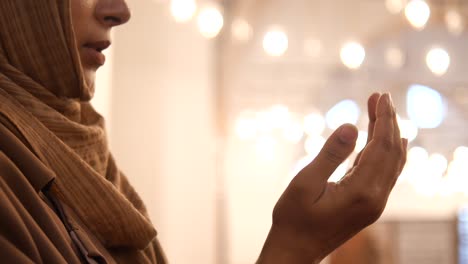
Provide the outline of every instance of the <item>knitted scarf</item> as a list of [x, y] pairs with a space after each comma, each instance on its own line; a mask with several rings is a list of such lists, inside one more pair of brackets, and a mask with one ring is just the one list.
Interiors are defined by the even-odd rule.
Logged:
[[143, 249], [155, 238], [156, 232], [148, 219], [143, 203], [117, 168], [108, 148], [103, 118], [95, 111], [89, 102], [93, 95], [94, 87], [85, 82], [72, 26], [70, 0], [0, 0], [0, 114], [4, 115], [16, 128], [27, 142], [28, 146], [42, 162], [57, 175], [50, 189], [59, 199], [73, 209], [80, 218], [107, 248], [124, 247]]

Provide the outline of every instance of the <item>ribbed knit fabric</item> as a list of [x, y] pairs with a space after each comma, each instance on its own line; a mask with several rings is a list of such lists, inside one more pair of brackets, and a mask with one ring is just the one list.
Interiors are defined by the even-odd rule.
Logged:
[[[46, 166], [56, 173], [56, 177], [51, 190], [64, 202], [71, 207], [85, 224], [108, 249], [121, 247], [143, 249], [155, 241], [156, 232], [146, 214], [146, 210], [139, 197], [120, 172], [109, 152], [103, 118], [94, 110], [89, 101], [93, 94], [94, 87], [88, 87], [85, 82], [71, 23], [70, 0], [0, 0], [0, 112], [11, 121], [26, 140], [32, 150]], [[135, 257], [135, 263], [144, 257]]]

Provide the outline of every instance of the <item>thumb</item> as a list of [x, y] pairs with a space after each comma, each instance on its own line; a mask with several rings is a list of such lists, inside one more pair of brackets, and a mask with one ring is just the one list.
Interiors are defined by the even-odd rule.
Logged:
[[335, 131], [328, 139], [318, 155], [305, 169], [307, 175], [314, 175], [318, 181], [326, 181], [333, 173], [339, 165], [347, 159], [354, 149], [358, 135], [358, 130], [354, 125], [348, 124], [344, 124]]

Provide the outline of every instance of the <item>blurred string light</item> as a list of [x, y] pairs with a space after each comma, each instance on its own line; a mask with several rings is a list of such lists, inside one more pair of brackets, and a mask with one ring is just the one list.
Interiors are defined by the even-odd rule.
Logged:
[[465, 176], [468, 174], [468, 159], [464, 158], [457, 157], [452, 160], [449, 165], [446, 178], [450, 181], [452, 188], [454, 192], [463, 193], [468, 196], [468, 177]]
[[409, 150], [407, 162], [403, 172], [398, 182], [406, 181], [410, 183], [417, 193], [426, 196], [436, 196], [434, 195], [448, 196], [459, 193], [463, 193], [468, 196], [468, 177], [465, 176], [468, 174], [468, 147], [464, 146], [460, 146], [454, 151], [453, 160], [449, 163], [446, 157], [439, 153], [428, 154], [427, 150], [421, 147], [414, 147]]
[[401, 49], [396, 47], [390, 47], [386, 49], [385, 54], [385, 60], [387, 64], [388, 65], [393, 69], [399, 69], [404, 65], [405, 61], [406, 60], [405, 55]]
[[359, 107], [355, 101], [349, 100], [343, 100], [334, 106], [327, 112], [326, 117], [326, 122], [329, 128], [334, 130], [343, 124], [348, 123], [356, 125], [359, 118], [360, 112]]
[[357, 69], [361, 66], [365, 59], [366, 53], [364, 48], [360, 43], [354, 42], [347, 42], [349, 43], [345, 43], [341, 49], [340, 53], [340, 57], [343, 64], [347, 67], [351, 69]]
[[448, 166], [446, 177], [449, 180], [451, 188], [453, 192], [464, 193], [466, 196], [468, 193], [468, 177], [465, 176], [468, 175], [468, 148], [464, 146], [459, 146], [454, 152], [453, 159]]
[[269, 113], [269, 117], [272, 123], [274, 129], [275, 128], [283, 128], [287, 126], [290, 122], [291, 116], [291, 114], [287, 106], [279, 104], [278, 104], [271, 107], [268, 113]]
[[433, 48], [427, 53], [426, 58], [426, 63], [428, 67], [435, 75], [440, 76], [444, 75], [447, 71], [450, 65], [450, 57], [448, 53], [445, 49], [439, 48]]
[[347, 160], [340, 164], [336, 170], [333, 173], [328, 180], [330, 182], [335, 182], [335, 183], [341, 180], [345, 175], [349, 167], [350, 161], [348, 158]]
[[454, 160], [464, 160], [468, 161], [468, 147], [464, 146], [458, 146], [454, 152], [453, 157]]
[[286, 106], [279, 104], [277, 104], [265, 110], [256, 112], [250, 111], [242, 111], [236, 122], [236, 133], [239, 139], [244, 140], [249, 140], [265, 134], [270, 134], [278, 132], [281, 132], [284, 138], [289, 142], [296, 143], [301, 140], [304, 133], [302, 121], [292, 114]]
[[209, 38], [213, 38], [217, 36], [223, 27], [224, 23], [223, 15], [222, 14], [218, 7], [210, 6], [211, 7], [206, 7], [200, 10], [197, 21], [198, 27], [200, 32], [204, 37]]
[[288, 38], [285, 32], [281, 30], [277, 29], [273, 29], [273, 30], [268, 31], [265, 35], [263, 39], [263, 47], [265, 52], [269, 55], [274, 57], [278, 57], [281, 56], [287, 51], [288, 47]]
[[195, 0], [171, 0], [170, 7], [171, 12], [176, 22], [181, 23], [188, 22], [194, 15], [197, 9], [197, 6]]
[[446, 187], [447, 185], [443, 179], [442, 174], [431, 171], [429, 166], [425, 167], [427, 168], [420, 169], [413, 182], [413, 187], [418, 194], [429, 197], [432, 197], [438, 194], [446, 195], [450, 195], [450, 189]]
[[273, 160], [275, 156], [278, 143], [276, 139], [271, 135], [262, 135], [257, 139], [256, 146], [255, 145], [257, 156], [265, 160], [269, 161]]
[[[296, 143], [300, 142], [306, 131], [307, 135], [304, 145], [307, 156], [298, 161], [293, 171], [293, 177], [315, 158], [324, 146], [326, 139], [321, 135], [325, 128], [323, 116], [319, 113], [314, 112], [305, 116], [303, 122], [291, 113], [286, 106], [278, 104], [260, 112], [244, 111], [240, 114], [236, 124], [236, 132], [240, 139], [255, 139], [255, 150], [259, 161], [270, 162], [274, 160], [278, 154], [279, 139], [274, 129], [280, 129], [285, 140], [291, 143]], [[411, 148], [408, 153], [408, 161], [398, 182], [408, 182], [418, 194], [426, 196], [442, 195], [447, 196], [457, 193], [464, 193], [468, 195], [468, 180], [466, 176], [468, 172], [468, 147], [460, 146], [453, 152], [453, 160], [449, 163], [446, 157], [438, 153], [429, 154], [426, 149], [418, 146]], [[410, 141], [417, 136], [417, 128], [412, 120], [406, 120], [398, 118], [403, 138], [407, 137]], [[335, 182], [340, 181], [349, 168], [350, 161], [348, 160], [340, 165], [328, 181]], [[355, 152], [359, 152], [365, 147], [368, 135], [366, 131], [359, 131]], [[422, 95], [422, 101], [431, 102], [426, 97]], [[336, 105], [344, 105], [348, 100], [344, 100]], [[413, 90], [419, 85], [413, 85], [409, 90]], [[409, 132], [405, 130], [410, 127]], [[424, 89], [429, 89], [423, 86]]]
[[290, 115], [289, 110], [286, 106], [277, 104], [271, 107], [270, 108], [256, 113], [257, 126], [260, 133], [270, 133], [274, 131], [272, 130], [285, 128], [290, 121]]
[[319, 135], [313, 135], [315, 136], [310, 136], [306, 139], [304, 147], [305, 147], [305, 150], [308, 155], [309, 156], [315, 158], [318, 154], [324, 145], [326, 141], [327, 140], [323, 137]]
[[393, 14], [397, 14], [401, 12], [403, 10], [404, 6], [404, 1], [402, 0], [386, 0], [385, 3], [385, 5], [388, 11]]
[[426, 86], [416, 84], [410, 86], [407, 95], [407, 110], [409, 118], [420, 128], [435, 128], [439, 126], [442, 122], [445, 116], [446, 112], [445, 106], [442, 97], [439, 92]]
[[443, 155], [438, 153], [435, 153], [430, 155], [428, 161], [429, 161], [428, 164], [431, 172], [435, 173], [438, 175], [443, 175], [447, 169], [448, 165], [448, 161], [447, 160]]
[[[326, 141], [322, 134], [326, 123], [332, 130], [344, 123], [356, 124], [359, 118], [360, 110], [356, 103], [349, 100], [344, 100], [336, 105], [327, 113], [326, 118], [317, 113], [307, 115], [304, 119], [303, 127], [297, 120], [291, 119], [289, 111], [286, 107], [278, 105], [253, 117], [244, 117], [237, 120], [236, 127], [236, 132], [240, 139], [251, 139], [256, 138], [256, 150], [262, 158], [273, 159], [278, 143], [277, 138], [265, 131], [281, 128], [286, 141], [297, 143], [307, 134], [304, 147], [308, 155], [299, 161], [296, 168], [300, 170], [316, 157]], [[429, 156], [428, 152], [422, 147], [414, 147], [409, 151], [407, 164], [404, 175], [411, 175], [413, 184], [423, 193], [432, 193], [441, 185], [440, 189], [445, 189], [440, 193], [447, 193], [447, 190], [468, 192], [468, 177], [468, 147], [461, 146], [455, 151], [453, 159], [450, 163], [442, 154], [435, 153]], [[399, 120], [400, 127], [402, 136], [408, 138], [411, 143], [418, 135], [418, 128], [433, 128], [439, 126], [443, 119], [446, 111], [440, 94], [431, 88], [420, 85], [412, 85], [408, 93], [408, 115], [411, 120]], [[288, 49], [289, 41], [286, 33], [280, 30], [273, 30], [266, 33], [263, 40], [263, 47], [266, 53], [271, 56], [282, 56]], [[431, 10], [425, 1], [417, 0], [411, 0], [405, 8], [405, 15], [414, 27], [420, 29], [424, 28], [430, 16]], [[342, 63], [350, 69], [356, 69], [360, 67], [366, 58], [366, 51], [361, 44], [355, 42], [345, 43], [340, 52]], [[447, 51], [436, 47], [428, 52], [426, 58], [426, 64], [433, 73], [439, 76], [445, 74], [450, 66], [450, 57]], [[232, 38], [240, 42], [246, 42], [251, 39], [253, 32], [252, 28], [248, 22], [241, 18], [236, 18], [231, 25]], [[464, 29], [464, 19], [456, 9], [446, 11], [445, 22], [449, 31], [455, 35], [459, 35]], [[204, 9], [200, 11], [199, 22], [200, 32], [203, 24], [208, 28], [205, 32], [211, 33], [211, 37], [216, 36], [222, 28], [223, 18], [220, 11], [215, 15], [206, 16], [205, 21], [201, 24], [200, 19]], [[391, 68], [400, 69], [405, 63], [405, 53], [398, 47], [390, 47], [385, 52], [385, 61]], [[307, 38], [304, 42], [304, 54], [310, 57], [316, 57], [320, 55], [323, 47], [319, 39]], [[185, 19], [175, 19], [179, 22], [188, 21], [196, 11], [195, 1], [185, 0], [172, 0], [171, 9], [175, 18], [174, 7], [181, 7], [183, 3], [193, 3], [194, 8], [179, 9], [179, 14], [188, 14]], [[402, 12], [405, 0], [387, 0], [386, 5], [390, 12], [395, 13]], [[367, 132], [360, 130], [356, 146], [356, 153], [364, 148], [367, 140]], [[349, 164], [348, 159], [333, 175], [330, 180], [337, 181], [345, 174]], [[348, 110], [336, 110], [344, 105], [349, 105]], [[446, 178], [440, 178], [446, 172]], [[214, 24], [219, 26], [210, 28]]]
[[256, 118], [257, 126], [259, 133], [269, 133], [273, 130], [274, 130], [277, 125], [277, 121], [271, 113], [270, 111], [266, 110], [262, 111], [260, 111], [256, 113]]
[[416, 163], [421, 163], [419, 162], [424, 161], [428, 160], [429, 156], [429, 155], [426, 149], [422, 147], [416, 146], [414, 147], [413, 147], [408, 151], [407, 158], [409, 162]]
[[[201, 34], [207, 38], [213, 38], [217, 36], [223, 27], [224, 23], [224, 19], [222, 13], [219, 8], [212, 6], [200, 10], [197, 21], [198, 27]], [[274, 29], [266, 33], [263, 39], [263, 48], [268, 55], [277, 57], [282, 55], [288, 50], [289, 44], [288, 36], [283, 30]], [[429, 5], [424, 0], [411, 0], [406, 4], [405, 11], [406, 17], [415, 28], [420, 29], [424, 28], [430, 16], [431, 11]], [[356, 42], [349, 42], [344, 44], [340, 51], [340, 59], [345, 66], [351, 69], [356, 69], [360, 68], [366, 57], [366, 52], [363, 46]], [[435, 75], [440, 76], [446, 73], [450, 65], [450, 56], [446, 50], [439, 48], [434, 48], [427, 53], [426, 58], [426, 63], [428, 67]], [[197, 5], [195, 0], [170, 0], [170, 6], [171, 12], [177, 22], [187, 22], [193, 17], [197, 10]], [[242, 42], [247, 42], [252, 38], [253, 30], [250, 24], [245, 19], [239, 18], [235, 18], [231, 25], [231, 31], [233, 39]], [[453, 34], [458, 35], [462, 33], [464, 29], [464, 18], [456, 8], [449, 8], [445, 14], [445, 22], [449, 31]], [[404, 64], [406, 59], [405, 55], [401, 49], [396, 47], [390, 47], [385, 52], [385, 61], [392, 69], [400, 69]], [[317, 58], [323, 49], [322, 44], [319, 39], [311, 38], [307, 38], [304, 42], [304, 52], [306, 56]], [[399, 13], [405, 4], [406, 0], [386, 0], [385, 4], [388, 10], [392, 13]]]
[[454, 185], [454, 181], [451, 179], [447, 177], [441, 177], [443, 178], [438, 178], [438, 182], [436, 184], [435, 189], [435, 194], [437, 194], [443, 197], [447, 197], [456, 193], [460, 192], [460, 190], [456, 190], [460, 188], [455, 186]]
[[300, 142], [304, 134], [303, 128], [302, 124], [298, 121], [294, 119], [291, 119], [288, 123], [283, 129], [283, 135], [286, 140], [294, 144]]
[[251, 38], [253, 34], [253, 30], [250, 24], [244, 19], [240, 18], [236, 18], [232, 23], [231, 28], [232, 38], [239, 42], [244, 43], [248, 42]]
[[359, 131], [358, 136], [356, 143], [355, 150], [353, 150], [357, 153], [358, 153], [363, 150], [367, 143], [368, 133], [369, 132], [363, 131]]
[[426, 169], [428, 168], [427, 164], [429, 159], [429, 153], [422, 147], [416, 146], [411, 148], [408, 152], [407, 157], [407, 162], [403, 172], [398, 182], [405, 181], [409, 182], [412, 186], [419, 186], [423, 189], [429, 186], [421, 186], [421, 183], [425, 184], [424, 178], [426, 177]]
[[426, 168], [426, 163], [429, 158], [429, 154], [428, 152], [425, 148], [418, 146], [417, 146], [410, 148], [407, 154], [407, 165], [410, 167], [419, 169], [420, 168]]
[[324, 131], [326, 126], [324, 117], [321, 114], [317, 113], [312, 113], [307, 115], [304, 117], [303, 128], [304, 126], [304, 131], [308, 136], [321, 135]]
[[431, 11], [429, 6], [425, 1], [421, 0], [412, 0], [406, 5], [405, 10], [405, 15], [408, 20], [413, 27], [418, 30], [422, 30], [426, 25], [429, 19]]
[[411, 142], [415, 140], [418, 134], [418, 128], [414, 122], [410, 120], [400, 119], [399, 118], [398, 122], [400, 130], [401, 137], [404, 138], [408, 139], [408, 142]]
[[459, 11], [453, 8], [450, 8], [445, 14], [445, 21], [448, 31], [454, 35], [458, 36], [459, 35], [464, 31], [465, 23], [463, 16], [461, 15]]

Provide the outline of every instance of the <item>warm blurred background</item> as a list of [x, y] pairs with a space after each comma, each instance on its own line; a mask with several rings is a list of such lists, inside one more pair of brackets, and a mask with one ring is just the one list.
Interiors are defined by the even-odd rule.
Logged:
[[[95, 105], [106, 116], [110, 143], [117, 160], [145, 201], [171, 263], [222, 264], [246, 264], [255, 262], [271, 224], [271, 211], [278, 197], [298, 170], [313, 159], [332, 130], [346, 122], [356, 124], [361, 131], [356, 153], [364, 146], [367, 124], [366, 99], [374, 91], [391, 91], [399, 114], [402, 134], [410, 140], [408, 163], [391, 197], [382, 219], [342, 247], [326, 261], [331, 264], [353, 263], [392, 264], [445, 264], [468, 263], [468, 211], [463, 208], [468, 202], [468, 48], [468, 0], [212, 0], [127, 0], [133, 12], [132, 22], [116, 31], [107, 67], [100, 70]], [[341, 178], [356, 154], [330, 178], [335, 181]]]

